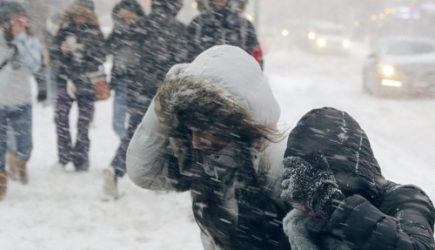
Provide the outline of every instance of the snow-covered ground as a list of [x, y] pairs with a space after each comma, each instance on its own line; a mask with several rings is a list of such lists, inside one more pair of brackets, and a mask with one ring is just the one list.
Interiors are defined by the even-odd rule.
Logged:
[[[91, 131], [91, 170], [87, 173], [75, 173], [69, 165], [66, 172], [51, 168], [57, 159], [53, 109], [36, 104], [34, 110], [34, 150], [32, 159], [29, 163], [30, 182], [26, 187], [11, 181], [6, 199], [0, 203], [0, 250], [55, 249], [70, 250], [127, 249], [173, 250], [178, 249], [202, 249], [198, 229], [191, 214], [189, 193], [182, 194], [146, 191], [135, 186], [126, 178], [121, 180], [120, 187], [124, 195], [119, 201], [105, 201], [101, 200], [102, 184], [102, 170], [109, 165], [118, 144], [118, 140], [111, 128], [112, 104], [110, 100], [97, 104], [95, 119]], [[435, 132], [435, 99], [428, 98], [410, 99], [381, 99], [362, 93], [361, 81], [362, 53], [356, 53], [348, 58], [308, 55], [298, 50], [270, 48], [266, 58], [266, 70], [273, 90], [282, 107], [282, 125], [290, 129], [304, 113], [315, 107], [332, 106], [347, 111], [358, 120], [369, 136], [375, 153], [386, 177], [400, 183], [412, 183], [422, 187], [435, 201]]]

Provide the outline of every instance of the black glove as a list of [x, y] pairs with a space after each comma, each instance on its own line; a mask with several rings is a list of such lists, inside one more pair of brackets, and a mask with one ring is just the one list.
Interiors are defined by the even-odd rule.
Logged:
[[38, 72], [34, 73], [34, 77], [36, 81], [38, 89], [37, 101], [40, 102], [44, 102], [47, 98], [47, 77], [46, 73], [47, 68], [45, 64], [43, 64], [41, 68]]
[[43, 102], [47, 100], [47, 91], [45, 90], [40, 90], [38, 91], [37, 100], [39, 102]]
[[344, 199], [344, 195], [339, 188], [334, 176], [325, 158], [320, 154], [313, 154], [308, 156], [306, 161], [300, 157], [295, 157], [291, 156], [284, 159], [284, 169], [282, 185], [283, 190], [281, 194], [281, 198], [286, 201], [294, 204], [295, 203], [303, 206], [314, 212], [314, 214], [323, 218], [328, 219], [340, 201]]

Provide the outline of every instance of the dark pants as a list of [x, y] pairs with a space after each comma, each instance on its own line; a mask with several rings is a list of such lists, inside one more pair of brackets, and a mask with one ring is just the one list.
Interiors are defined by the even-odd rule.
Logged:
[[112, 161], [111, 165], [115, 170], [116, 176], [121, 177], [125, 174], [126, 170], [126, 154], [130, 141], [134, 134], [138, 125], [140, 124], [143, 117], [146, 112], [151, 101], [151, 97], [148, 101], [142, 101], [141, 104], [129, 104], [128, 111], [128, 117], [129, 115], [128, 121], [127, 136], [122, 139], [118, 148], [115, 156]]
[[59, 162], [64, 165], [72, 161], [77, 171], [86, 171], [89, 167], [89, 154], [90, 142], [88, 134], [89, 130], [89, 126], [93, 118], [94, 106], [94, 93], [90, 90], [77, 88], [76, 99], [78, 106], [79, 114], [77, 128], [78, 126], [76, 144], [73, 147], [71, 136], [69, 122], [69, 115], [71, 107], [74, 101], [73, 99], [69, 97], [64, 87], [58, 89], [55, 116], [57, 135]]

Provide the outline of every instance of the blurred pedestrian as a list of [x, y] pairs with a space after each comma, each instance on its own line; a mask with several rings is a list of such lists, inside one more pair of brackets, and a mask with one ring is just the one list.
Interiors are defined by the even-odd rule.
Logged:
[[284, 162], [285, 170], [284, 174], [282, 198], [290, 203], [296, 208], [287, 215], [283, 223], [285, 231], [289, 237], [292, 249], [435, 249], [433, 234], [434, 228], [435, 210], [429, 197], [419, 188], [413, 185], [399, 185], [382, 177], [380, 166], [374, 156], [367, 136], [356, 121], [345, 112], [331, 108], [314, 109], [304, 116], [290, 134]]
[[251, 250], [290, 249], [287, 237], [283, 233], [281, 221], [291, 207], [280, 199], [280, 180], [285, 143], [276, 143], [283, 137], [275, 127], [280, 115], [280, 109], [271, 91], [270, 87], [257, 62], [241, 48], [221, 44], [202, 52], [191, 64], [176, 65], [168, 74], [135, 134], [130, 144], [127, 156], [127, 172], [131, 180], [141, 187], [152, 190], [190, 191], [192, 198], [192, 207], [196, 222], [200, 228], [204, 249], [228, 249]]
[[[120, 139], [120, 143], [110, 167], [104, 170], [104, 193], [109, 196], [116, 198], [118, 197], [117, 180], [117, 176], [123, 176], [125, 169], [125, 151], [124, 147], [129, 144], [128, 131], [130, 123], [133, 119], [141, 119], [134, 116], [131, 106], [136, 96], [142, 97], [140, 93], [136, 93], [141, 89], [137, 86], [144, 84], [142, 62], [143, 58], [142, 48], [146, 35], [146, 30], [144, 26], [144, 22], [145, 14], [140, 4], [134, 0], [124, 0], [113, 7], [112, 16], [114, 23], [114, 27], [112, 32], [106, 41], [107, 53], [113, 56], [113, 64], [111, 78], [111, 87], [115, 90], [113, 120], [113, 126], [116, 133]], [[145, 102], [144, 109], [148, 106]]]
[[[57, 98], [55, 114], [58, 148], [58, 166], [63, 167], [69, 162], [73, 163], [76, 171], [87, 171], [89, 167], [89, 152], [90, 142], [88, 133], [90, 123], [93, 117], [95, 96], [96, 96], [95, 85], [106, 80], [102, 70], [102, 66], [105, 59], [104, 50], [104, 38], [99, 25], [98, 19], [94, 11], [94, 2], [91, 0], [76, 0], [68, 7], [64, 13], [61, 27], [56, 35], [53, 39], [53, 51], [52, 55], [60, 64], [58, 68], [57, 85]], [[78, 129], [76, 143], [73, 145], [71, 138], [69, 119], [69, 115], [71, 107], [74, 101], [77, 101], [79, 113], [78, 121], [77, 125]]]
[[55, 106], [57, 97], [57, 85], [58, 67], [62, 64], [56, 59], [57, 50], [53, 43], [54, 39], [60, 28], [62, 19], [61, 10], [57, 10], [57, 12], [52, 14], [47, 20], [45, 29], [43, 31], [44, 41], [47, 52], [46, 74], [47, 88], [47, 96], [48, 100], [47, 104], [50, 105]]
[[135, 0], [122, 0], [120, 3], [116, 4], [112, 11], [112, 18], [114, 23], [114, 27], [106, 42], [107, 55], [113, 55], [113, 65], [111, 73], [111, 86], [115, 93], [113, 111], [113, 127], [115, 132], [121, 140], [127, 135], [127, 86], [138, 79], [137, 74], [140, 69], [140, 58], [141, 54], [139, 53], [143, 41], [144, 31], [139, 24], [145, 18], [145, 14], [140, 4]]
[[7, 146], [7, 131], [9, 126], [11, 137], [14, 143], [14, 152], [10, 156], [14, 158], [10, 161], [11, 174], [16, 176], [24, 184], [28, 183], [27, 166], [27, 162], [30, 158], [33, 146], [32, 139], [32, 107], [30, 79], [34, 73], [38, 72], [41, 67], [42, 57], [41, 47], [37, 39], [33, 35], [24, 7], [16, 2], [4, 1], [0, 3], [0, 23], [1, 27], [0, 38], [0, 200], [6, 194], [7, 186], [7, 176], [5, 168], [5, 158]]
[[[183, 0], [152, 0], [151, 12], [139, 25], [137, 34], [143, 33], [138, 52], [140, 56], [140, 66], [135, 69], [134, 76], [137, 78], [127, 84], [128, 125], [127, 136], [122, 140], [110, 167], [105, 172], [104, 190], [106, 194], [116, 198], [118, 196], [117, 179], [125, 174], [126, 168], [126, 154], [127, 148], [136, 128], [142, 119], [149, 106], [151, 101], [168, 70], [175, 64], [185, 61], [187, 53], [186, 49], [185, 26], [175, 18], [183, 5]], [[137, 40], [132, 41], [135, 45]], [[140, 32], [140, 27], [144, 29]]]
[[251, 22], [232, 9], [230, 5], [231, 0], [210, 0], [208, 10], [203, 12], [192, 20], [187, 28], [189, 47], [189, 60], [192, 60], [203, 51], [215, 45], [227, 44], [240, 47], [255, 58], [256, 61], [263, 65], [263, 57], [262, 52], [255, 29]]

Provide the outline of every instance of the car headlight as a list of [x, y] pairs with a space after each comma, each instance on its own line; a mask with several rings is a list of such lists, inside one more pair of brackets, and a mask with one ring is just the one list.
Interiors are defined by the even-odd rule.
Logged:
[[346, 39], [342, 41], [342, 47], [346, 49], [350, 48], [351, 44], [351, 41]]
[[307, 36], [309, 40], [313, 40], [317, 37], [316, 36], [315, 32], [309, 32]]
[[281, 35], [284, 37], [288, 37], [289, 33], [290, 32], [286, 29], [284, 29], [281, 31]]
[[324, 38], [318, 38], [316, 42], [317, 46], [321, 48], [326, 46], [327, 44], [327, 40]]
[[387, 77], [391, 77], [395, 75], [396, 74], [396, 70], [395, 67], [389, 64], [384, 64], [386, 65], [382, 65], [381, 70], [382, 75]]
[[403, 86], [401, 85], [403, 85], [401, 81], [393, 80], [383, 79], [381, 82], [382, 85], [388, 87], [392, 87], [399, 88]]

